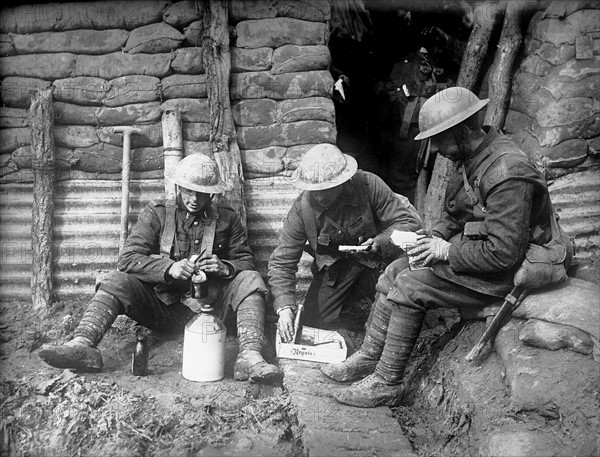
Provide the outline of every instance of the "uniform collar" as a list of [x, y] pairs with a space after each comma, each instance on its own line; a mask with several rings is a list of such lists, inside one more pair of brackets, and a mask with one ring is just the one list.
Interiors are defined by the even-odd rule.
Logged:
[[189, 212], [183, 203], [179, 195], [177, 199], [178, 204], [179, 214], [183, 222], [184, 227], [188, 228], [192, 226], [195, 221], [200, 220], [206, 225], [208, 221], [212, 219], [212, 218], [215, 213], [216, 209], [211, 201], [201, 210], [195, 213]]

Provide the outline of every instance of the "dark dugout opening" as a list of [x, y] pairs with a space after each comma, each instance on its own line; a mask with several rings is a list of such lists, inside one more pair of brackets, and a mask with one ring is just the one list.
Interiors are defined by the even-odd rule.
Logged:
[[336, 111], [337, 145], [344, 152], [356, 158], [360, 168], [376, 173], [396, 192], [406, 196], [414, 203], [416, 183], [420, 167], [433, 168], [433, 158], [425, 155], [420, 149], [421, 142], [413, 140], [418, 132], [418, 114], [420, 106], [430, 96], [446, 87], [454, 85], [458, 75], [463, 51], [471, 31], [473, 2], [457, 1], [357, 0], [331, 0], [332, 12], [330, 31], [331, 73], [336, 83], [333, 97]]

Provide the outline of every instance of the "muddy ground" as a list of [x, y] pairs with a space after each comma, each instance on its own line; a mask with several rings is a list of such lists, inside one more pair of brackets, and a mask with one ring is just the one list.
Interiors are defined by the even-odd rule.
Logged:
[[[129, 318], [119, 317], [100, 345], [104, 358], [104, 370], [97, 374], [76, 374], [47, 366], [38, 358], [37, 351], [42, 343], [68, 341], [87, 301], [56, 303], [46, 319], [37, 317], [27, 302], [0, 303], [0, 354], [1, 456], [282, 456], [287, 457], [306, 456], [294, 406], [280, 382], [269, 385], [232, 381], [232, 366], [237, 350], [235, 336], [228, 337], [226, 379], [215, 383], [193, 383], [181, 377], [183, 335], [163, 335], [151, 349], [148, 377], [132, 376], [130, 366], [137, 327]], [[580, 440], [579, 429], [561, 418], [511, 410], [510, 398], [500, 365], [493, 354], [480, 366], [468, 366], [463, 358], [483, 330], [483, 322], [464, 324], [456, 313], [429, 313], [407, 374], [408, 385], [404, 405], [391, 410], [419, 456], [481, 456], [489, 431], [512, 425], [548, 431], [564, 440]], [[276, 360], [271, 344], [266, 351], [267, 359]], [[360, 343], [361, 333], [353, 333], [355, 344]], [[463, 381], [466, 372], [473, 385]]]

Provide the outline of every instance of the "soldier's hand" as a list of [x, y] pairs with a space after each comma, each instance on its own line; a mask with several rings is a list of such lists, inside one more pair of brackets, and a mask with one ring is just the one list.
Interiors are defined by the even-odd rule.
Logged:
[[279, 333], [281, 338], [284, 343], [288, 343], [292, 341], [294, 337], [294, 311], [290, 308], [285, 308], [279, 312], [278, 327]]
[[376, 254], [380, 252], [380, 246], [378, 242], [378, 241], [373, 238], [369, 238], [360, 245], [362, 246], [366, 246], [369, 248], [363, 251], [357, 251], [356, 255], [366, 257], [366, 256], [370, 256]]
[[212, 274], [219, 276], [228, 276], [230, 273], [229, 267], [223, 262], [219, 258], [216, 254], [213, 254], [209, 256], [204, 256], [196, 261], [196, 269], [207, 273]]
[[406, 252], [410, 256], [412, 261], [423, 261], [425, 266], [430, 266], [439, 261], [448, 261], [448, 254], [451, 243], [448, 242], [440, 238], [434, 237], [420, 238], [412, 247], [407, 248]]
[[169, 276], [170, 276], [174, 279], [181, 279], [186, 280], [190, 278], [195, 271], [194, 267], [194, 263], [188, 259], [183, 259], [172, 264], [168, 271]]

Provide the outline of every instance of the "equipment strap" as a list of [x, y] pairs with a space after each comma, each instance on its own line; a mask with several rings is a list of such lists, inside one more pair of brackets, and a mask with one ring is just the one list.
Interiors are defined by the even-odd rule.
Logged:
[[171, 250], [175, 236], [176, 221], [175, 219], [177, 204], [175, 199], [168, 199], [165, 203], [166, 207], [165, 222], [165, 227], [162, 234], [160, 242], [160, 253], [162, 257], [170, 258]]

